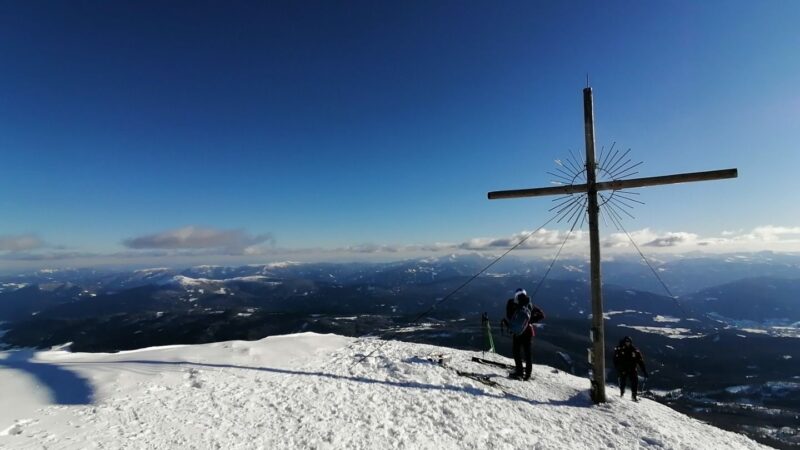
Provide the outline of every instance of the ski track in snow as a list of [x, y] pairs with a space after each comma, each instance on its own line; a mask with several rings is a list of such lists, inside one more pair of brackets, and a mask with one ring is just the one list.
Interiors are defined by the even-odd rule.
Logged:
[[[38, 352], [25, 368], [35, 364], [61, 367], [88, 381], [94, 389], [92, 401], [77, 405], [53, 404], [42, 393], [48, 386], [32, 384], [25, 372], [0, 363], [0, 386], [28, 386], [29, 390], [0, 398], [0, 447], [30, 449], [148, 448], [262, 449], [389, 449], [623, 449], [652, 448], [679, 449], [766, 448], [743, 436], [717, 429], [649, 400], [636, 403], [616, 396], [616, 387], [608, 386], [609, 403], [593, 406], [587, 394], [588, 380], [536, 364], [531, 382], [507, 380], [503, 369], [469, 361], [476, 353], [426, 345], [389, 341], [363, 363], [354, 363], [383, 341], [304, 333], [249, 342], [237, 341], [191, 346], [174, 346], [108, 354], [70, 353], [63, 351]], [[428, 361], [427, 355], [449, 354], [451, 368], [491, 375], [512, 394], [459, 375], [453, 370]], [[0, 352], [0, 359], [13, 352]]]

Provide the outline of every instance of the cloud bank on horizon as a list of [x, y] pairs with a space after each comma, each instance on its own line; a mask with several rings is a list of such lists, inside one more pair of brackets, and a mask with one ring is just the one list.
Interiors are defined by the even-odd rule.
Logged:
[[121, 242], [125, 247], [135, 250], [205, 250], [216, 251], [228, 254], [259, 254], [268, 248], [274, 245], [274, 237], [268, 233], [256, 235], [251, 235], [241, 229], [231, 230], [223, 230], [190, 226], [126, 239]]
[[[219, 229], [195, 225], [122, 239], [122, 250], [105, 253], [81, 251], [49, 244], [34, 234], [6, 235], [0, 237], [0, 263], [6, 268], [63, 265], [104, 265], [170, 263], [177, 264], [222, 261], [232, 263], [289, 257], [311, 261], [316, 260], [400, 259], [433, 254], [467, 252], [498, 254], [518, 244], [517, 251], [532, 255], [545, 255], [557, 250], [562, 244], [567, 252], [574, 254], [588, 253], [588, 232], [580, 230], [571, 233], [556, 229], [524, 230], [507, 237], [477, 237], [454, 243], [440, 242], [420, 244], [383, 244], [365, 243], [333, 248], [314, 247], [296, 248], [279, 247], [271, 233], [252, 234], [242, 229]], [[724, 230], [716, 236], [703, 236], [689, 232], [657, 231], [647, 228], [630, 232], [630, 239], [625, 232], [614, 232], [601, 237], [601, 244], [605, 253], [614, 254], [633, 252], [631, 239], [647, 253], [684, 253], [697, 251], [715, 253], [765, 251], [792, 252], [800, 251], [800, 227], [765, 225], [749, 230]]]
[[10, 235], [0, 236], [0, 252], [12, 252], [10, 253], [33, 250], [45, 247], [45, 243], [37, 236], [33, 234], [23, 234], [19, 235]]

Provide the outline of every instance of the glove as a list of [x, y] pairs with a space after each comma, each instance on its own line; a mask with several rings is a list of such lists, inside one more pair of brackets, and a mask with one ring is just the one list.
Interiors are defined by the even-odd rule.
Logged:
[[643, 376], [645, 379], [649, 378], [649, 376], [647, 372], [645, 371], [643, 371]]

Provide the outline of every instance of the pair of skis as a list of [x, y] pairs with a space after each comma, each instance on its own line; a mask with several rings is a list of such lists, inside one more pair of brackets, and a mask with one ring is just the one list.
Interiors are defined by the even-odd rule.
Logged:
[[[489, 386], [497, 388], [507, 394], [511, 394], [506, 389], [506, 387], [493, 380], [490, 375], [472, 373], [460, 371], [456, 371], [460, 375], [473, 379]], [[478, 363], [508, 370], [516, 370], [516, 367], [512, 365], [487, 359], [476, 357], [472, 357], [471, 361]]]
[[462, 370], [455, 369], [455, 372], [459, 375], [476, 381], [491, 387], [498, 388], [503, 388], [497, 382], [492, 379], [490, 375], [483, 374], [471, 372], [462, 371]]
[[471, 361], [483, 364], [502, 368], [510, 370], [516, 370], [516, 367], [512, 365], [504, 363], [483, 358], [477, 357], [472, 357]]
[[[507, 394], [511, 394], [505, 387], [493, 379], [493, 375], [489, 375], [480, 373], [466, 371], [454, 368], [448, 365], [449, 357], [442, 355], [434, 355], [427, 358], [429, 360], [443, 367], [454, 371], [460, 376], [468, 378], [483, 384], [500, 390]], [[471, 357], [473, 362], [509, 370], [515, 370], [515, 366], [508, 364], [478, 357]]]

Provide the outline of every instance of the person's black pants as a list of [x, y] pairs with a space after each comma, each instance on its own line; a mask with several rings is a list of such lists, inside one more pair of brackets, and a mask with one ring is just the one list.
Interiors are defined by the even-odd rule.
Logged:
[[532, 371], [532, 356], [531, 352], [533, 332], [529, 327], [522, 335], [513, 335], [512, 349], [516, 367], [516, 373], [519, 375], [523, 375], [522, 357], [525, 357], [525, 370], [524, 375], [526, 378], [530, 376]]
[[632, 393], [632, 398], [637, 398], [638, 390], [638, 373], [635, 369], [627, 372], [620, 373], [620, 386], [621, 394], [624, 394], [626, 386], [626, 381], [629, 381]]

